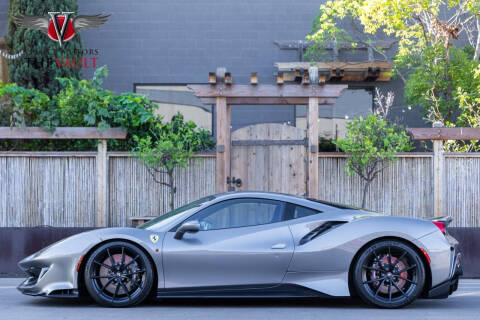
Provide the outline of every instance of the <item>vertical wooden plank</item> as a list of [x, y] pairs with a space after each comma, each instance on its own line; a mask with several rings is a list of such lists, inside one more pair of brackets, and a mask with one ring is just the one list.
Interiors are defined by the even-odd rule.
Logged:
[[[306, 158], [306, 148], [302, 145], [258, 145], [232, 146], [232, 152], [231, 175], [242, 180], [242, 190], [251, 190], [281, 192], [301, 195], [305, 195], [306, 191], [306, 167], [307, 163]], [[263, 123], [242, 128], [232, 132], [231, 139], [234, 141], [245, 140], [249, 141], [302, 140], [305, 138], [305, 131], [291, 126], [274, 123]]]
[[439, 140], [433, 140], [433, 147], [434, 152], [433, 163], [434, 197], [434, 216], [439, 217], [443, 215], [443, 170], [444, 166], [443, 145], [443, 141]]
[[3, 183], [0, 183], [0, 227], [6, 227], [8, 222], [7, 215], [7, 194], [9, 187], [9, 171], [7, 167], [7, 157], [0, 157], [0, 180]]
[[107, 147], [107, 141], [104, 139], [98, 141], [97, 164], [97, 194], [96, 201], [97, 199], [96, 214], [96, 227], [107, 227], [108, 203], [108, 170]]
[[[236, 146], [231, 149], [232, 158], [231, 165], [231, 173], [232, 177], [240, 178], [242, 182], [241, 187], [234, 187], [238, 190], [246, 190], [248, 186], [248, 162], [249, 160], [247, 156], [248, 154], [248, 146]], [[231, 140], [245, 140], [247, 136], [248, 132], [244, 130], [236, 131], [231, 133]]]
[[307, 132], [308, 138], [308, 148], [307, 152], [308, 156], [308, 183], [307, 190], [308, 196], [314, 198], [318, 198], [319, 195], [318, 190], [318, 97], [310, 97], [307, 112], [307, 120], [308, 128]]
[[226, 191], [229, 191], [226, 182], [227, 177], [232, 177], [231, 172], [231, 105], [227, 104], [226, 107], [226, 113], [225, 136], [225, 170], [224, 168], [225, 174], [225, 178], [224, 180]]
[[216, 140], [217, 144], [216, 161], [216, 192], [219, 193], [226, 192], [227, 188], [226, 179], [229, 174], [230, 160], [230, 124], [228, 123], [229, 115], [228, 117], [229, 109], [227, 106], [225, 97], [216, 97]]

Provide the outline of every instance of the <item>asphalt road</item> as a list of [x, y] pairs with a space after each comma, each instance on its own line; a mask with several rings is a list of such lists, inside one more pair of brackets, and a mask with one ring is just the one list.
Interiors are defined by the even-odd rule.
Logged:
[[47, 319], [126, 319], [130, 320], [165, 319], [207, 319], [211, 320], [234, 319], [293, 319], [297, 320], [310, 319], [351, 319], [360, 320], [364, 319], [387, 320], [400, 319], [404, 320], [423, 319], [480, 319], [480, 280], [465, 279], [460, 282], [459, 290], [447, 299], [443, 300], [420, 300], [403, 309], [395, 310], [384, 310], [367, 307], [361, 301], [346, 299], [324, 300], [216, 300], [166, 300], [155, 302], [150, 302], [133, 308], [123, 309], [102, 308], [88, 300], [57, 300], [46, 298], [24, 296], [15, 289], [21, 279], [0, 279], [0, 320]]

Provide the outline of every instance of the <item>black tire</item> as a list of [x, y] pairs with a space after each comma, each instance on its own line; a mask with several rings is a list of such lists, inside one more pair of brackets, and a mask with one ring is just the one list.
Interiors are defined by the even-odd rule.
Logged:
[[89, 257], [86, 263], [84, 274], [85, 284], [87, 290], [91, 297], [98, 303], [104, 306], [113, 307], [126, 307], [136, 305], [145, 300], [151, 292], [154, 280], [154, 273], [149, 259], [145, 253], [138, 247], [130, 243], [122, 241], [117, 241], [104, 244], [95, 250]]
[[383, 308], [398, 308], [403, 307], [413, 302], [422, 293], [425, 283], [425, 268], [422, 260], [415, 250], [408, 245], [400, 241], [392, 240], [386, 240], [373, 243], [362, 252], [356, 261], [353, 270], [353, 284], [356, 292], [362, 300], [371, 305]]

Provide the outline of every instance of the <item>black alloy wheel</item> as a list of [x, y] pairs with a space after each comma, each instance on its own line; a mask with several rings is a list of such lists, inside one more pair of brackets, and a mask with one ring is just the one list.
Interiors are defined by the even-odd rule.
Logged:
[[394, 240], [387, 240], [374, 243], [364, 250], [359, 257], [354, 267], [353, 282], [356, 291], [363, 300], [368, 303], [375, 306], [385, 308], [398, 308], [403, 307], [411, 303], [422, 293], [425, 283], [425, 268], [421, 258], [413, 248], [403, 242]]
[[86, 264], [84, 277], [87, 290], [93, 299], [101, 305], [112, 307], [125, 307], [139, 304], [147, 298], [152, 289], [154, 279], [152, 266], [146, 254], [139, 248], [131, 243], [119, 241], [104, 244], [95, 250], [89, 257]]

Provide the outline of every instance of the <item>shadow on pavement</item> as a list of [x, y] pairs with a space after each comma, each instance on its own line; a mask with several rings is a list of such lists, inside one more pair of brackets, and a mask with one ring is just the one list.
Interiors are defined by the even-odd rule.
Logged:
[[[294, 308], [339, 309], [343, 308], [365, 310], [381, 310], [363, 303], [360, 299], [356, 298], [320, 299], [212, 299], [154, 299], [143, 303], [133, 308], [216, 308], [283, 308], [287, 309]], [[22, 302], [25, 306], [45, 308], [102, 308], [92, 300], [88, 298], [74, 299], [34, 298], [33, 298]], [[443, 300], [429, 300], [421, 299], [402, 309], [414, 309], [418, 310], [427, 309], [454, 309], [457, 304], [450, 299]]]
[[[338, 308], [342, 307], [355, 308], [370, 308], [359, 299], [351, 299], [347, 298], [337, 299], [218, 299], [209, 298], [207, 299], [152, 299], [141, 304], [136, 307], [185, 307], [208, 308], [215, 307], [230, 308], [242, 307], [257, 308], [293, 308], [297, 307], [308, 308]], [[100, 307], [91, 299], [87, 298], [73, 299], [37, 298], [33, 298], [23, 302], [26, 305], [38, 307], [53, 307], [58, 308], [67, 307]]]

